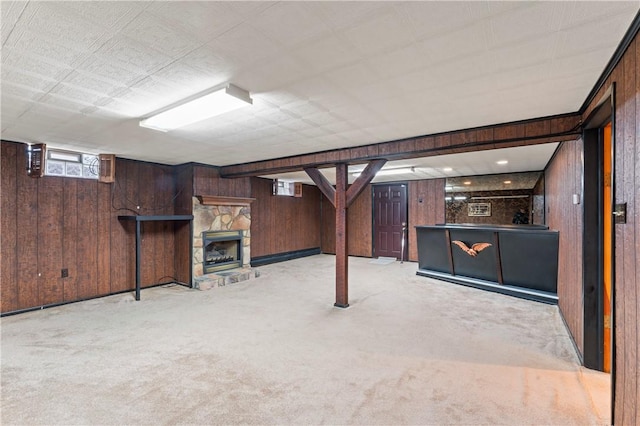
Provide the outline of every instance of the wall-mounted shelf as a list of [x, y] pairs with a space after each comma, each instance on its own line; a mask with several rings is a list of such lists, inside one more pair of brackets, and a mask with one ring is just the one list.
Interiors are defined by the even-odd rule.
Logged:
[[234, 197], [218, 196], [200, 195], [196, 195], [196, 196], [202, 205], [215, 206], [221, 205], [234, 206], [248, 206], [256, 199], [254, 198]]

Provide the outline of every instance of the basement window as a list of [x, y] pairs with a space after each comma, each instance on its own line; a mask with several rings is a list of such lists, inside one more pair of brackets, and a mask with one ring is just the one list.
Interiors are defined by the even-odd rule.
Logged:
[[273, 181], [273, 189], [272, 194], [274, 195], [296, 197], [302, 197], [302, 184], [298, 182], [292, 182], [275, 179]]

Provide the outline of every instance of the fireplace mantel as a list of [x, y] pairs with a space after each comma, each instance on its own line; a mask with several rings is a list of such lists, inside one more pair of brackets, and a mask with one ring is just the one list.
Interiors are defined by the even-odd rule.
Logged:
[[222, 205], [231, 206], [248, 206], [256, 199], [254, 198], [235, 197], [223, 196], [196, 195], [201, 204], [207, 206], [218, 206]]

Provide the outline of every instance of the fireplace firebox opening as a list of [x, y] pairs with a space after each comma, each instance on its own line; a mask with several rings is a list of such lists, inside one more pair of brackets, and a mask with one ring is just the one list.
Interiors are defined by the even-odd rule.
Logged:
[[242, 245], [243, 231], [205, 231], [202, 233], [203, 241], [203, 272], [206, 274], [239, 267], [242, 267]]

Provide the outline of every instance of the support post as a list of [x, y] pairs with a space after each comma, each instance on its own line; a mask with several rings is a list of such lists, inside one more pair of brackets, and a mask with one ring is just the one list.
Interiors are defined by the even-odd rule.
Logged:
[[348, 176], [347, 175], [347, 165], [343, 163], [336, 164], [336, 189], [335, 193], [336, 225], [336, 248], [336, 301], [334, 306], [346, 309], [349, 305], [348, 300], [348, 233], [347, 226], [347, 196], [346, 196]]
[[348, 243], [347, 212], [350, 205], [367, 186], [387, 161], [383, 159], [377, 159], [369, 162], [361, 174], [348, 189], [348, 167], [346, 163], [336, 163], [336, 184], [335, 189], [319, 170], [315, 168], [304, 168], [306, 172], [335, 208], [335, 220], [336, 236], [335, 240], [336, 262], [336, 301], [334, 306], [344, 308], [349, 307], [348, 298]]
[[135, 300], [138, 301], [140, 300], [141, 276], [140, 270], [141, 250], [141, 222], [136, 220], [136, 238], [135, 251], [136, 255], [135, 256], [136, 270], [135, 293]]

